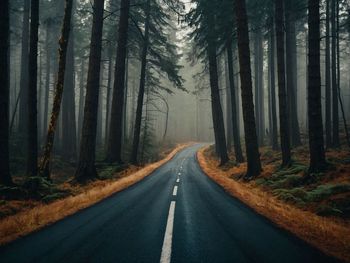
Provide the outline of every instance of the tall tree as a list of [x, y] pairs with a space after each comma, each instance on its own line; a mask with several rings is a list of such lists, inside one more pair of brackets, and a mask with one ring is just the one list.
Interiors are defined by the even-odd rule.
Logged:
[[51, 69], [51, 54], [52, 52], [50, 44], [51, 34], [50, 35], [51, 25], [51, 21], [52, 20], [48, 19], [45, 24], [46, 26], [46, 37], [45, 41], [46, 57], [46, 66], [45, 87], [44, 105], [43, 120], [43, 128], [42, 135], [43, 133], [44, 135], [47, 130], [48, 120], [48, 107], [49, 101], [50, 83], [51, 77], [50, 79]]
[[21, 53], [21, 62], [20, 85], [20, 94], [19, 117], [19, 131], [25, 132], [27, 128], [27, 108], [28, 86], [28, 68], [29, 36], [30, 6], [31, 0], [23, 0], [24, 4], [23, 11], [22, 32]]
[[115, 162], [122, 163], [121, 154], [122, 126], [123, 109], [124, 101], [125, 77], [125, 65], [127, 50], [128, 34], [129, 20], [129, 16], [130, 0], [121, 0], [120, 19], [119, 23], [118, 38], [117, 55], [115, 67], [114, 81], [112, 102], [111, 111], [111, 121], [109, 126], [109, 141], [107, 151], [107, 155], [106, 159], [110, 162]]
[[255, 36], [254, 43], [254, 61], [255, 85], [255, 94], [254, 98], [255, 102], [255, 107], [256, 121], [258, 141], [259, 145], [263, 146], [264, 142], [264, 136], [265, 132], [264, 123], [264, 97], [263, 64], [263, 41], [262, 30], [259, 26], [254, 35]]
[[47, 133], [46, 143], [44, 149], [44, 153], [39, 166], [40, 174], [48, 178], [50, 177], [50, 162], [54, 140], [56, 127], [60, 111], [63, 90], [64, 84], [64, 79], [66, 63], [66, 56], [70, 30], [72, 10], [73, 0], [65, 0], [65, 8], [62, 27], [61, 31], [61, 35], [59, 41], [59, 61], [57, 78], [54, 98], [53, 105], [50, 122]]
[[[183, 89], [182, 84], [183, 80], [179, 75], [179, 69], [181, 68], [178, 64], [179, 56], [175, 45], [171, 43], [169, 31], [171, 30], [170, 17], [172, 10], [182, 10], [182, 6], [181, 2], [177, 0], [165, 1], [161, 1], [149, 0], [139, 7], [143, 10], [135, 10], [133, 13], [134, 24], [133, 31], [139, 34], [130, 36], [131, 43], [136, 42], [134, 46], [130, 45], [129, 51], [140, 56], [141, 67], [140, 72], [139, 93], [137, 98], [137, 102], [133, 135], [134, 135], [132, 145], [130, 160], [133, 164], [138, 162], [138, 153], [144, 153], [140, 146], [141, 133], [143, 133], [142, 144], [144, 147], [146, 142], [144, 139], [150, 140], [151, 131], [149, 122], [144, 118], [144, 130], [141, 129], [142, 121], [142, 116], [144, 112], [147, 114], [143, 109], [144, 94], [146, 90], [149, 96], [158, 96], [160, 91], [168, 93], [173, 93], [169, 85], [171, 84], [176, 88]], [[163, 85], [160, 76], [166, 76], [169, 81], [167, 86]], [[170, 6], [175, 8], [168, 8]]]
[[332, 39], [332, 67], [331, 65], [332, 73], [332, 117], [333, 125], [332, 136], [333, 134], [332, 141], [332, 146], [335, 147], [339, 147], [340, 143], [339, 136], [339, 121], [338, 102], [337, 69], [337, 37], [336, 39], [337, 30], [336, 26], [337, 12], [336, 0], [331, 0], [331, 23], [332, 33], [331, 31]]
[[[62, 121], [62, 157], [67, 161], [75, 161], [77, 156], [76, 129], [75, 102], [75, 60], [74, 56], [75, 52], [74, 41], [75, 43], [74, 28], [74, 23], [72, 23], [71, 28], [69, 41], [68, 43], [67, 56], [64, 85], [64, 90], [62, 100], [62, 107], [61, 111]], [[73, 12], [75, 10], [73, 1]]]
[[269, 34], [269, 64], [268, 62], [270, 72], [269, 77], [270, 90], [269, 91], [270, 98], [269, 103], [270, 112], [271, 116], [270, 121], [270, 136], [272, 148], [273, 150], [277, 150], [278, 149], [278, 145], [277, 116], [276, 101], [275, 80], [275, 40], [274, 23], [274, 19], [272, 15], [271, 20], [271, 26], [272, 24]]
[[37, 112], [37, 66], [38, 44], [39, 15], [39, 0], [31, 0], [31, 11], [30, 34], [30, 42], [28, 67], [29, 69], [28, 93], [27, 104], [28, 119], [27, 126], [27, 174], [30, 176], [36, 176], [37, 174], [38, 145], [38, 141]]
[[323, 171], [326, 167], [326, 164], [324, 148], [323, 129], [322, 118], [321, 95], [320, 57], [320, 21], [319, 0], [308, 0], [308, 8], [309, 12], [308, 17], [309, 39], [308, 45], [309, 49], [308, 58], [308, 108], [309, 130], [310, 163], [309, 170], [310, 173]]
[[295, 18], [295, 11], [293, 7], [293, 1], [285, 1], [285, 37], [286, 41], [285, 45], [286, 51], [285, 61], [286, 69], [286, 83], [287, 99], [289, 114], [289, 127], [294, 127], [290, 131], [291, 144], [294, 146], [298, 146], [301, 145], [298, 117], [297, 106], [297, 100], [296, 96], [297, 90], [296, 76], [297, 74], [296, 70], [297, 70], [296, 62], [297, 58], [296, 49], [296, 41]]
[[96, 133], [97, 125], [97, 115], [99, 98], [100, 73], [102, 42], [103, 16], [104, 6], [104, 0], [94, 0], [94, 6], [90, 50], [88, 76], [87, 78], [86, 93], [84, 111], [84, 117], [82, 129], [82, 134], [80, 146], [80, 151], [78, 165], [75, 177], [78, 181], [82, 181], [97, 177], [95, 162]]
[[247, 156], [248, 168], [246, 178], [250, 178], [259, 175], [262, 169], [261, 167], [260, 156], [258, 148], [255, 119], [253, 99], [252, 86], [251, 70], [250, 53], [249, 42], [248, 21], [247, 17], [246, 4], [245, 0], [235, 0], [235, 9], [237, 29], [237, 36], [239, 56], [241, 86], [242, 107], [245, 136], [246, 152]]
[[288, 106], [286, 96], [285, 73], [285, 40], [284, 42], [285, 36], [283, 26], [284, 28], [284, 0], [275, 0], [275, 25], [277, 45], [277, 58], [278, 80], [279, 111], [280, 129], [280, 135], [282, 155], [282, 167], [290, 166], [291, 160], [290, 142], [289, 115]]
[[235, 153], [236, 157], [236, 161], [240, 163], [244, 162], [239, 135], [239, 131], [238, 122], [239, 122], [237, 112], [236, 93], [234, 79], [233, 60], [232, 41], [228, 41], [226, 49], [227, 49], [228, 66], [229, 82], [230, 91], [231, 99], [230, 97], [231, 103], [231, 111], [232, 124], [233, 140]]
[[0, 84], [0, 128], [1, 126], [0, 133], [0, 184], [8, 185], [12, 184], [12, 181], [10, 173], [9, 160], [9, 64], [9, 37], [10, 33], [9, 26], [9, 0], [0, 1]]
[[[133, 142], [131, 155], [130, 159], [131, 163], [137, 164], [137, 158], [139, 147], [140, 136], [141, 126], [142, 111], [144, 95], [145, 88], [146, 74], [147, 61], [147, 57], [149, 42], [149, 35], [150, 19], [151, 15], [150, 13], [151, 5], [150, 0], [147, 0], [145, 10], [145, 22], [144, 27], [145, 27], [141, 58], [141, 69], [140, 78], [139, 91], [137, 101], [137, 105], [135, 123]], [[122, 77], [124, 78], [124, 74]]]
[[326, 31], [325, 40], [326, 44], [325, 49], [325, 84], [325, 120], [326, 146], [327, 148], [331, 147], [332, 143], [332, 134], [331, 111], [331, 77], [330, 44], [330, 4], [328, 0], [326, 0]]

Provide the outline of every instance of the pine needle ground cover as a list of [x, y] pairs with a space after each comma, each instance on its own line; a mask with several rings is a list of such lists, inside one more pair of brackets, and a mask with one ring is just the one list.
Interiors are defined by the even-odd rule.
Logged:
[[[101, 173], [103, 177], [108, 177], [108, 179], [93, 181], [85, 185], [74, 184], [66, 182], [59, 185], [56, 192], [52, 189], [46, 191], [52, 191], [51, 195], [46, 195], [44, 199], [5, 200], [0, 200], [0, 210], [2, 214], [9, 213], [13, 215], [7, 216], [3, 215], [3, 217], [0, 221], [0, 244], [4, 244], [51, 224], [82, 209], [86, 208], [117, 192], [121, 191], [138, 182], [150, 174], [158, 168], [173, 158], [178, 152], [192, 143], [178, 145], [170, 151], [168, 149], [162, 154], [163, 158], [159, 161], [142, 166], [131, 166], [118, 172], [112, 169], [106, 168]], [[40, 189], [45, 187], [50, 188], [47, 184], [51, 184], [45, 180], [40, 180]], [[66, 194], [56, 198], [51, 197], [61, 192]], [[18, 188], [5, 191], [23, 191]]]
[[[286, 169], [280, 169], [280, 154], [268, 148], [260, 148], [263, 167], [263, 173], [254, 180], [247, 182], [242, 179], [246, 169], [246, 163], [238, 165], [233, 161], [219, 168], [219, 161], [215, 156], [213, 146], [201, 149], [198, 153], [197, 157], [201, 167], [206, 174], [220, 185], [230, 194], [248, 205], [260, 214], [266, 217], [279, 226], [293, 233], [302, 239], [326, 253], [350, 263], [350, 157], [348, 151], [332, 150], [327, 152], [327, 158], [332, 167], [328, 172], [321, 174], [313, 174], [311, 180], [305, 181], [304, 176], [307, 169], [308, 154], [306, 148], [300, 147], [294, 150], [295, 159], [292, 166]], [[232, 161], [235, 157], [230, 155]]]

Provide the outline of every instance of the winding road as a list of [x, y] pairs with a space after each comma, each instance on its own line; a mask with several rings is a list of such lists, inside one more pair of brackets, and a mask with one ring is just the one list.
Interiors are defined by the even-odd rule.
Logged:
[[231, 197], [220, 187], [203, 174], [196, 159], [196, 152], [202, 145], [195, 145], [182, 150], [171, 160], [140, 182], [94, 205], [39, 231], [0, 248], [0, 262], [118, 262], [229, 262], [246, 262], [311, 263], [336, 262], [292, 235], [277, 227], [236, 199]]

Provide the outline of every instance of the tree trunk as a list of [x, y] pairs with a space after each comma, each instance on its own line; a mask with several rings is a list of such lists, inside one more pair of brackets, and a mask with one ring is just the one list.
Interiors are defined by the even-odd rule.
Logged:
[[36, 176], [37, 174], [38, 143], [37, 110], [37, 66], [38, 44], [39, 13], [39, 0], [31, 0], [31, 12], [30, 35], [30, 42], [28, 67], [29, 69], [28, 94], [27, 115], [28, 113], [27, 132], [27, 168], [26, 172], [28, 176]]
[[54, 98], [53, 105], [50, 122], [47, 133], [46, 143], [44, 149], [44, 153], [39, 167], [41, 175], [50, 178], [50, 172], [49, 170], [50, 166], [50, 162], [56, 127], [59, 115], [61, 104], [64, 83], [64, 79], [66, 63], [67, 46], [69, 38], [73, 0], [65, 0], [65, 8], [61, 33], [61, 36], [59, 42], [59, 61], [57, 79]]
[[[149, 35], [150, 13], [150, 0], [147, 0], [145, 13], [146, 17], [145, 22], [145, 27], [144, 40], [142, 52], [141, 57], [141, 67], [140, 80], [138, 97], [137, 102], [137, 107], [136, 111], [135, 124], [133, 142], [131, 155], [130, 162], [137, 165], [137, 158], [139, 146], [141, 126], [142, 114], [143, 103], [145, 87], [146, 70], [147, 64], [147, 57], [149, 41]], [[123, 77], [124, 79], [124, 74]]]
[[212, 111], [214, 131], [216, 135], [216, 141], [218, 148], [220, 159], [220, 165], [224, 165], [229, 160], [227, 152], [224, 123], [219, 91], [217, 66], [216, 49], [215, 43], [209, 43], [215, 41], [209, 41], [208, 48], [209, 71], [211, 94]]
[[42, 133], [43, 135], [46, 133], [48, 126], [47, 128], [48, 122], [48, 106], [49, 102], [50, 84], [51, 64], [51, 51], [52, 53], [50, 46], [50, 35], [51, 25], [49, 21], [47, 21], [46, 26], [46, 38], [45, 42], [46, 56], [46, 66], [45, 87], [44, 107], [43, 118], [43, 128]]
[[30, 32], [29, 28], [30, 6], [30, 0], [24, 0], [23, 18], [22, 27], [22, 32], [21, 55], [21, 62], [20, 85], [20, 96], [19, 119], [19, 124], [18, 128], [21, 133], [26, 134], [27, 126], [27, 109], [28, 87], [28, 66], [29, 44], [29, 32]]
[[227, 46], [228, 69], [229, 81], [230, 94], [231, 108], [231, 114], [233, 140], [235, 153], [237, 162], [240, 163], [244, 162], [241, 146], [238, 128], [238, 123], [239, 119], [237, 117], [237, 107], [238, 109], [236, 102], [236, 93], [234, 80], [233, 59], [232, 45], [232, 41], [228, 41]]
[[[106, 159], [110, 162], [115, 162], [122, 163], [121, 154], [122, 124], [124, 100], [125, 78], [125, 64], [127, 52], [128, 30], [129, 22], [128, 24], [129, 16], [130, 0], [121, 0], [120, 22], [119, 23], [118, 39], [117, 56], [116, 60], [114, 82], [112, 103], [111, 112], [111, 120], [110, 125], [109, 138], [109, 142], [107, 150], [107, 157]], [[147, 47], [146, 52], [147, 54]]]
[[288, 167], [291, 163], [291, 158], [290, 143], [289, 114], [287, 101], [286, 97], [285, 74], [285, 62], [284, 37], [285, 39], [284, 30], [284, 20], [283, 22], [284, 14], [284, 0], [275, 0], [275, 13], [276, 17], [275, 20], [276, 24], [277, 52], [278, 83], [279, 108], [280, 128], [280, 135], [282, 155], [282, 167]]
[[254, 47], [255, 55], [254, 59], [255, 85], [255, 97], [254, 95], [255, 103], [255, 108], [256, 120], [257, 132], [258, 142], [260, 146], [264, 146], [264, 136], [265, 132], [264, 129], [264, 104], [263, 106], [264, 101], [263, 84], [263, 45], [262, 34], [261, 29], [257, 29], [259, 30], [255, 34]]
[[[85, 62], [83, 58], [81, 61], [81, 67], [79, 85], [79, 102], [78, 129], [78, 140], [79, 144], [81, 140], [82, 131], [82, 127], [84, 115], [84, 109], [85, 91], [84, 79], [85, 73]], [[79, 150], [80, 148], [80, 143], [79, 145]]]
[[[128, 140], [127, 127], [127, 107], [128, 87], [129, 70], [128, 66], [129, 62], [128, 56], [128, 52], [127, 51], [126, 61], [125, 78], [124, 97], [123, 116], [123, 120], [122, 124], [123, 128], [122, 133], [122, 141], [124, 142]], [[123, 146], [123, 142], [122, 144], [121, 148]]]
[[74, 56], [74, 31], [72, 27], [70, 32], [70, 36], [68, 44], [66, 65], [63, 96], [62, 101], [62, 158], [67, 161], [72, 161], [76, 160], [76, 156], [77, 152], [76, 147], [77, 146], [76, 139], [76, 128], [75, 105], [75, 85], [74, 76], [75, 70], [74, 63], [75, 65]]
[[100, 67], [102, 44], [103, 15], [104, 7], [104, 0], [94, 0], [94, 7], [90, 49], [89, 65], [87, 81], [83, 124], [79, 158], [77, 169], [74, 177], [79, 181], [84, 181], [88, 179], [97, 177], [97, 173], [95, 165], [96, 136], [97, 122], [97, 117], [99, 98], [100, 71]]
[[0, 84], [1, 82], [0, 89], [0, 148], [0, 184], [7, 185], [11, 185], [12, 181], [10, 173], [9, 160], [9, 67], [10, 63], [9, 58], [9, 38], [10, 34], [9, 15], [9, 0], [2, 0], [0, 3]]
[[325, 123], [326, 143], [326, 147], [328, 148], [332, 146], [332, 134], [331, 105], [331, 80], [330, 47], [330, 34], [329, 36], [330, 30], [330, 4], [328, 0], [326, 2], [326, 31], [325, 42], [326, 40], [325, 55]]
[[109, 135], [110, 115], [110, 106], [111, 98], [110, 100], [112, 88], [112, 64], [113, 55], [111, 47], [109, 47], [108, 54], [108, 72], [107, 89], [106, 108], [106, 113], [105, 120], [106, 118], [105, 127], [105, 147], [109, 146], [108, 145]]
[[308, 103], [309, 135], [310, 161], [309, 172], [314, 173], [323, 171], [326, 167], [324, 147], [321, 99], [321, 87], [320, 64], [320, 21], [319, 0], [308, 0], [309, 11], [308, 20], [309, 36], [308, 73]]
[[262, 170], [261, 165], [257, 139], [254, 110], [252, 87], [250, 53], [249, 43], [248, 24], [245, 0], [235, 0], [236, 6], [237, 33], [239, 57], [241, 85], [241, 91], [243, 115], [246, 150], [248, 166], [246, 177], [247, 178], [258, 176]]
[[296, 51], [294, 45], [296, 45], [295, 41], [295, 23], [293, 15], [291, 9], [292, 9], [290, 1], [285, 1], [286, 5], [285, 20], [286, 44], [286, 60], [286, 64], [287, 92], [287, 99], [289, 114], [289, 127], [293, 127], [290, 131], [290, 137], [292, 146], [297, 146], [301, 145], [299, 126], [297, 108], [296, 94], [297, 86], [295, 82], [295, 75], [297, 74], [295, 65], [296, 61]]
[[99, 86], [100, 86], [99, 90], [99, 94], [98, 98], [99, 98], [98, 104], [97, 117], [97, 122], [96, 141], [96, 147], [101, 148], [103, 145], [103, 140], [102, 136], [103, 136], [102, 132], [103, 124], [103, 117], [102, 113], [103, 105], [103, 97], [104, 77], [104, 62], [101, 60], [103, 60], [101, 57], [100, 68], [100, 77], [99, 82], [100, 80]]
[[276, 101], [275, 80], [275, 34], [273, 28], [273, 24], [274, 19], [271, 19], [272, 29], [270, 30], [269, 49], [269, 58], [270, 80], [270, 97], [269, 104], [270, 102], [271, 120], [270, 127], [271, 143], [273, 151], [278, 149], [278, 139], [277, 116]]
[[[225, 60], [225, 78], [226, 94], [225, 92], [226, 98], [226, 102], [225, 100], [226, 108], [226, 124], [227, 122], [226, 129], [227, 148], [230, 153], [232, 147], [233, 133], [232, 134], [233, 129], [232, 122], [232, 109], [231, 98], [230, 85], [228, 67], [228, 60], [227, 55], [226, 53]], [[196, 139], [198, 142], [198, 128], [196, 124]], [[196, 112], [196, 120], [198, 119], [197, 116], [197, 109]], [[196, 109], [197, 107], [197, 97], [196, 99]]]
[[340, 143], [339, 136], [339, 122], [338, 103], [338, 99], [337, 76], [337, 43], [336, 34], [337, 30], [336, 25], [336, 0], [331, 0], [332, 8], [331, 7], [332, 13], [331, 19], [332, 29], [332, 97], [332, 101], [333, 127], [333, 131], [332, 146], [335, 147], [339, 147]]

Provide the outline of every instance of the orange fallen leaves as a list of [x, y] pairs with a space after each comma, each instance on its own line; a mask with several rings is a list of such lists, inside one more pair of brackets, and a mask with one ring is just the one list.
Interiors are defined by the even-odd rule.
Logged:
[[[245, 183], [230, 179], [234, 174], [243, 174], [246, 168], [245, 164], [233, 168], [227, 171], [218, 170], [218, 163], [213, 159], [207, 158], [204, 153], [207, 148], [203, 148], [198, 151], [197, 156], [201, 168], [209, 177], [220, 185], [231, 195], [237, 198], [252, 208], [258, 213], [266, 217], [279, 226], [293, 233], [302, 239], [326, 253], [347, 262], [350, 262], [350, 230], [349, 225], [340, 223], [330, 218], [325, 218], [317, 215], [309, 211], [302, 210], [294, 206], [279, 200], [270, 193], [264, 191], [252, 183]], [[272, 172], [272, 167], [264, 167], [263, 177]]]
[[134, 184], [140, 181], [151, 173], [174, 157], [178, 152], [188, 146], [190, 144], [183, 144], [178, 146], [173, 150], [163, 159], [157, 162], [150, 164], [135, 172], [132, 167], [130, 171], [134, 173], [132, 173], [119, 179], [116, 181], [107, 181], [109, 182], [99, 181], [93, 182], [94, 187], [89, 186], [87, 190], [82, 193], [59, 200], [49, 204], [40, 204], [31, 209], [23, 211], [17, 214], [5, 218], [0, 221], [0, 244], [4, 244], [14, 240], [21, 236], [26, 235], [43, 227], [62, 219], [67, 216], [71, 215], [78, 211], [88, 207], [98, 202], [111, 195], [129, 187]]

